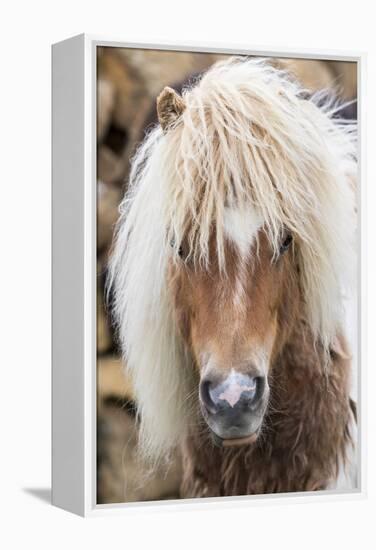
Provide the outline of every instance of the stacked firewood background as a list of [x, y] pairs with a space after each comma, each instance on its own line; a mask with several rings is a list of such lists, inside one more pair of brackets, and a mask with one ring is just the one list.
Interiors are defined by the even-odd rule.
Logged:
[[[106, 268], [120, 201], [126, 189], [131, 159], [146, 132], [156, 123], [155, 99], [165, 85], [169, 85], [178, 90], [224, 56], [217, 54], [114, 48], [99, 48], [97, 63], [97, 303], [97, 423], [98, 427], [97, 440], [98, 455], [97, 498], [98, 503], [108, 503], [175, 498], [179, 497], [180, 464], [178, 455], [167, 471], [161, 468], [150, 474], [146, 465], [142, 464], [137, 453], [137, 406], [132, 389], [131, 381], [122, 368], [118, 345], [104, 296]], [[346, 102], [357, 98], [356, 63], [330, 61], [274, 59], [274, 64], [290, 71], [310, 91], [325, 89], [334, 89], [338, 97]], [[342, 109], [341, 115], [347, 118], [356, 118], [356, 102]]]

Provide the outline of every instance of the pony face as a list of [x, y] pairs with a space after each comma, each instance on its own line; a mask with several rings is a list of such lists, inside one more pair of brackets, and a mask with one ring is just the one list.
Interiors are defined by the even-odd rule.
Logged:
[[196, 391], [201, 413], [215, 441], [226, 446], [247, 443], [256, 439], [260, 431], [269, 399], [269, 379], [271, 367], [287, 336], [288, 329], [295, 315], [294, 306], [300, 297], [294, 260], [292, 235], [286, 231], [281, 236], [279, 253], [276, 257], [270, 244], [260, 216], [251, 211], [244, 212], [228, 207], [225, 212], [225, 255], [226, 273], [221, 272], [216, 252], [214, 235], [210, 240], [209, 253], [210, 262], [207, 268], [195, 266], [187, 254], [188, 247], [184, 241], [179, 250], [179, 260], [171, 263], [169, 270], [169, 286], [173, 296], [174, 312], [181, 335], [193, 357], [194, 367], [198, 373]]

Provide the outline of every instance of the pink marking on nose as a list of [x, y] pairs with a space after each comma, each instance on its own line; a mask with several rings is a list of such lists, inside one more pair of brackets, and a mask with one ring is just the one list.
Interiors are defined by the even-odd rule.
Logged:
[[239, 382], [235, 382], [231, 384], [219, 395], [219, 399], [226, 400], [230, 405], [233, 408], [235, 404], [239, 401], [241, 394], [246, 391], [251, 391], [255, 389], [255, 384], [249, 386], [245, 385], [237, 383]]

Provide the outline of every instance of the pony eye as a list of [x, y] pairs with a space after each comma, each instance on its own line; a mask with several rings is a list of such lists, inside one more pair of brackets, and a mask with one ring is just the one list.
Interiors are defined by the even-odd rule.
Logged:
[[[185, 257], [184, 256], [184, 252], [183, 247], [181, 244], [178, 249], [178, 256], [181, 258]], [[171, 240], [170, 244], [171, 248], [174, 248], [175, 244], [175, 241], [173, 240]]]
[[291, 244], [293, 239], [291, 234], [288, 234], [284, 239], [280, 248], [280, 254], [282, 254], [289, 248]]

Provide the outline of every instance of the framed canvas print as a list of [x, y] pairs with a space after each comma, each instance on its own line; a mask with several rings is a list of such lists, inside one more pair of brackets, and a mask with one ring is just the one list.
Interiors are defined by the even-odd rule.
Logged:
[[224, 503], [256, 504], [260, 499], [351, 498], [364, 494], [362, 363], [361, 359], [362, 278], [361, 263], [362, 194], [361, 172], [362, 56], [328, 52], [265, 51], [253, 46], [128, 44], [81, 35], [53, 45], [53, 450], [53, 503], [81, 515], [104, 513], [117, 507], [154, 506], [205, 506]]

